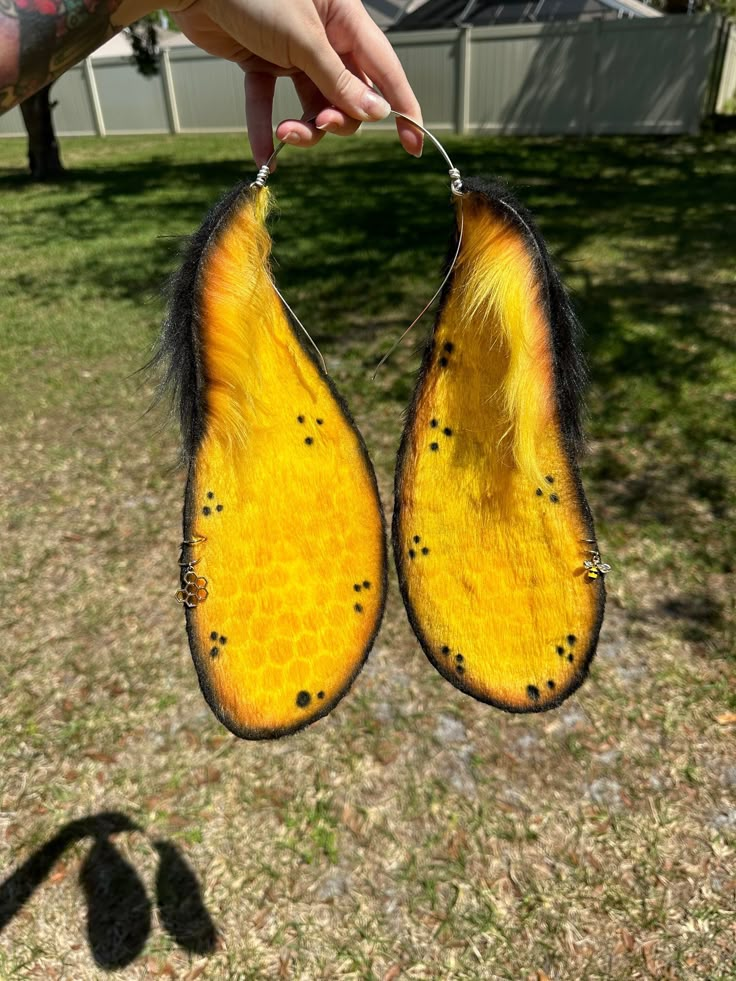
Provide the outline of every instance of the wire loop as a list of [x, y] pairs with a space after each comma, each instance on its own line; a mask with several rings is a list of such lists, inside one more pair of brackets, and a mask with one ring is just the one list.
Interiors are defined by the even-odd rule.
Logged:
[[[459, 170], [454, 164], [445, 148], [436, 136], [421, 123], [409, 116], [397, 110], [391, 109], [393, 115], [407, 121], [420, 130], [435, 146], [447, 163], [452, 195], [461, 199], [468, 193], [463, 188], [462, 176]], [[442, 290], [449, 279], [457, 261], [462, 243], [464, 226], [461, 200], [460, 205], [458, 239], [454, 256], [439, 287], [421, 312], [382, 358], [372, 375], [374, 381], [379, 370], [409, 332], [424, 315]], [[265, 164], [260, 167], [256, 177], [249, 187], [260, 190], [264, 187], [271, 173], [272, 164], [286, 144], [281, 140], [276, 146]], [[289, 306], [274, 284], [274, 288], [289, 312], [316, 350], [326, 371], [324, 359], [316, 344]], [[316, 115], [301, 121], [308, 123], [315, 119]]]
[[[420, 130], [433, 143], [445, 160], [449, 168], [450, 186], [454, 196], [462, 197], [466, 193], [463, 189], [462, 178], [459, 170], [454, 165], [448, 153], [437, 137], [421, 123], [404, 113], [397, 110], [391, 109], [393, 115], [407, 121]], [[250, 184], [251, 188], [263, 189], [271, 173], [271, 166], [285, 145], [285, 141], [280, 141], [276, 146], [267, 161], [259, 169], [255, 180]], [[316, 115], [301, 121], [308, 123], [316, 120]]]

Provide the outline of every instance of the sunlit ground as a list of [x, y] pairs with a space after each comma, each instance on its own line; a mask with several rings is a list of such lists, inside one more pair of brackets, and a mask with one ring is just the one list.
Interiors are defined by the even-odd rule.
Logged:
[[[121, 977], [352, 979], [540, 979], [731, 978], [736, 951], [736, 781], [733, 593], [736, 367], [736, 138], [723, 135], [679, 139], [447, 139], [462, 172], [498, 174], [509, 181], [538, 217], [586, 328], [589, 451], [582, 469], [610, 574], [607, 621], [589, 682], [556, 712], [510, 717], [461, 695], [436, 674], [414, 641], [393, 578], [384, 625], [365, 671], [330, 718], [277, 744], [239, 742], [219, 725], [201, 698], [175, 601], [183, 476], [174, 469], [178, 436], [160, 408], [147, 415], [154, 382], [136, 371], [149, 357], [163, 309], [158, 288], [175, 265], [177, 245], [224, 190], [253, 171], [242, 136], [66, 140], [62, 148], [70, 179], [57, 187], [26, 184], [22, 141], [0, 141], [0, 338], [0, 425], [3, 635], [0, 794], [0, 977], [91, 978], [115, 968]], [[280, 209], [272, 228], [280, 287], [316, 340], [365, 437], [389, 514], [395, 452], [429, 320], [422, 323], [372, 382], [375, 363], [435, 291], [451, 221], [444, 164], [429, 148], [417, 163], [386, 137], [363, 137], [284, 154], [272, 183]]]

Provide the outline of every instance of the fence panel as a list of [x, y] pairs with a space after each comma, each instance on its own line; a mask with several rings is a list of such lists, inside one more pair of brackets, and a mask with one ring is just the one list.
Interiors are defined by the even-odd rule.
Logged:
[[723, 64], [723, 68], [717, 95], [715, 109], [718, 114], [727, 112], [736, 113], [736, 74], [736, 22], [729, 25]]
[[26, 133], [20, 111], [17, 107], [0, 116], [0, 137], [9, 137], [24, 136]]
[[[96, 131], [93, 110], [89, 91], [84, 74], [84, 66], [80, 64], [67, 71], [54, 85], [51, 91], [51, 100], [57, 103], [54, 113], [54, 122], [57, 132], [61, 135], [93, 135]], [[0, 117], [0, 136], [25, 136], [26, 132], [19, 108], [15, 108]]]
[[83, 65], [79, 64], [65, 73], [55, 84], [51, 92], [51, 100], [58, 103], [54, 113], [54, 124], [63, 132], [76, 135], [93, 135], [96, 131], [93, 108], [88, 87], [85, 78]]
[[[398, 33], [389, 36], [421, 104], [427, 125], [433, 129], [501, 133], [557, 134], [656, 133], [697, 132], [705, 107], [707, 89], [720, 112], [736, 91], [736, 30], [730, 25], [718, 92], [710, 83], [716, 59], [720, 62], [723, 49], [718, 17], [708, 14], [625, 20], [536, 24]], [[70, 70], [54, 85], [53, 98], [59, 103], [54, 118], [59, 136], [99, 132], [134, 133], [245, 131], [243, 76], [238, 66], [210, 56], [190, 45], [169, 48], [159, 77], [143, 78], [128, 57], [98, 57]], [[290, 80], [278, 79], [274, 103], [273, 122], [302, 114]], [[23, 135], [24, 130], [18, 110], [0, 117], [0, 136]], [[379, 125], [392, 128], [393, 119]]]
[[[232, 131], [244, 132], [245, 124], [244, 76], [241, 69], [233, 63], [213, 58], [197, 48], [178, 47], [170, 49], [169, 56], [174, 93], [181, 132]], [[273, 116], [275, 123], [286, 117], [301, 116], [302, 110], [289, 79], [279, 79], [276, 88]]]
[[490, 132], [541, 134], [580, 133], [586, 131], [590, 80], [594, 73], [594, 40], [597, 23], [531, 25], [475, 30], [472, 35], [470, 61], [471, 74], [469, 120], [471, 129]]
[[170, 133], [170, 126], [163, 86], [162, 76], [145, 77], [138, 72], [127, 57], [112, 57], [96, 59], [92, 63], [105, 129], [108, 134], [142, 133]]
[[592, 107], [591, 130], [595, 134], [618, 133], [694, 133], [698, 131], [715, 50], [717, 18], [705, 16], [677, 17], [673, 16], [646, 20], [624, 20], [601, 23], [594, 102]]
[[177, 47], [170, 49], [169, 55], [172, 79], [181, 132], [244, 130], [243, 72], [233, 63], [215, 59], [196, 48]]
[[[408, 78], [421, 103], [425, 119], [429, 125], [438, 130], [457, 128], [460, 31], [404, 32], [390, 35], [391, 42], [402, 63]], [[383, 125], [394, 125], [390, 122]]]

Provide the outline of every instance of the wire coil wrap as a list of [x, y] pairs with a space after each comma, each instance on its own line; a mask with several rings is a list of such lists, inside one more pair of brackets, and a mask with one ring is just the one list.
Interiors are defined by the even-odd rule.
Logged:
[[273, 157], [273, 155], [266, 164], [261, 166], [254, 181], [249, 185], [252, 187], [256, 187], [260, 189], [265, 186], [271, 171], [269, 164]]

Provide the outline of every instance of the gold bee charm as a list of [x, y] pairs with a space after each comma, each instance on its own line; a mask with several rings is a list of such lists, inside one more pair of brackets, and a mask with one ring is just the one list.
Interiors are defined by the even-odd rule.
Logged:
[[602, 562], [600, 555], [597, 551], [593, 551], [591, 560], [585, 560], [583, 564], [586, 570], [586, 575], [589, 580], [594, 581], [611, 571], [611, 566], [607, 563]]

